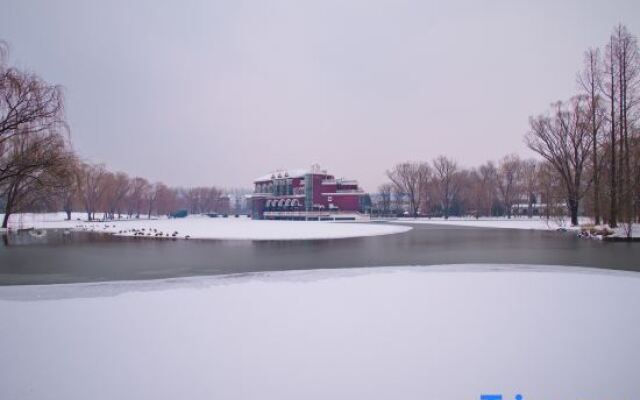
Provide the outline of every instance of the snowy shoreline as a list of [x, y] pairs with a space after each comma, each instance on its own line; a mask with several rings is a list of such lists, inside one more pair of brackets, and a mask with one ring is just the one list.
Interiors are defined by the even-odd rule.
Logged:
[[[556, 221], [538, 217], [529, 218], [525, 217], [501, 218], [491, 218], [487, 217], [475, 218], [451, 217], [446, 220], [443, 218], [425, 218], [400, 218], [396, 220], [390, 220], [391, 223], [406, 224], [420, 224], [443, 225], [467, 227], [507, 229], [534, 230], [554, 231], [561, 230], [573, 231], [579, 234], [584, 230], [593, 227], [591, 218], [581, 217], [579, 221], [580, 226], [575, 227], [571, 227], [567, 221]], [[626, 238], [622, 227], [614, 229], [610, 238], [616, 240], [622, 240]], [[633, 238], [640, 238], [640, 224], [633, 224]], [[603, 226], [602, 229], [611, 229]], [[594, 240], [599, 238], [593, 236]]]
[[0, 301], [38, 301], [71, 298], [83, 298], [113, 296], [129, 292], [163, 291], [181, 289], [204, 289], [224, 285], [232, 285], [253, 282], [276, 283], [280, 282], [305, 283], [329, 279], [342, 279], [367, 275], [400, 273], [435, 274], [447, 273], [452, 274], [515, 273], [533, 274], [537, 273], [550, 274], [588, 275], [640, 279], [640, 272], [602, 268], [565, 265], [513, 264], [490, 264], [466, 263], [456, 264], [415, 265], [328, 268], [297, 270], [281, 270], [205, 275], [151, 279], [42, 284], [8, 285], [0, 286]]
[[134, 219], [86, 222], [77, 220], [85, 215], [75, 212], [71, 220], [65, 220], [66, 215], [62, 213], [52, 213], [50, 214], [25, 214], [13, 216], [10, 222], [10, 229], [67, 229], [79, 231], [98, 232], [122, 236], [155, 239], [192, 239], [215, 240], [253, 240], [258, 241], [281, 240], [311, 240], [342, 239], [403, 233], [413, 228], [406, 226], [372, 223], [331, 222], [317, 221], [277, 221], [253, 220], [246, 218], [212, 218], [204, 216], [194, 216], [176, 219], [159, 218], [153, 219]]

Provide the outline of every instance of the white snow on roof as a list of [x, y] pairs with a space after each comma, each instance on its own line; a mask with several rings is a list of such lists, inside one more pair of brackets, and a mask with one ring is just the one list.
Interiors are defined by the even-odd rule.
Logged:
[[287, 177], [290, 178], [299, 178], [311, 172], [307, 169], [290, 169], [288, 170], [278, 170], [262, 176], [255, 179], [254, 182], [259, 182], [271, 180], [271, 179], [280, 177], [283, 178]]

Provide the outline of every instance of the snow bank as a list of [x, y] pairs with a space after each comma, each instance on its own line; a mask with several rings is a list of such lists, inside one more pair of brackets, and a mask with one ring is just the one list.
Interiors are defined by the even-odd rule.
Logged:
[[[556, 230], [560, 228], [571, 230], [580, 231], [581, 227], [573, 227], [569, 226], [569, 221], [560, 222], [537, 217], [530, 218], [524, 217], [510, 218], [481, 218], [477, 219], [473, 218], [450, 217], [448, 220], [441, 218], [403, 218], [389, 222], [408, 224], [428, 224], [458, 226], [485, 228], [523, 229], [528, 230]], [[640, 237], [640, 224], [633, 224], [632, 237]], [[623, 227], [620, 227], [613, 230], [615, 236], [626, 237]], [[580, 225], [588, 225], [592, 224], [592, 220], [586, 217], [582, 217], [578, 220]]]
[[[634, 223], [633, 225], [632, 223], [631, 237], [636, 238], [640, 238], [640, 224], [636, 223]], [[612, 230], [616, 233], [614, 233], [614, 236], [619, 237], [623, 237], [621, 238], [627, 237], [627, 233], [624, 227], [620, 226]]]
[[447, 220], [443, 218], [419, 218], [415, 219], [411, 218], [403, 218], [391, 222], [414, 224], [431, 224], [491, 228], [496, 228], [546, 230], [555, 230], [559, 228], [567, 228], [569, 223], [559, 223], [552, 220], [547, 220], [543, 218], [514, 218], [510, 219], [504, 218], [460, 218], [452, 217]]
[[482, 393], [501, 393], [510, 400], [519, 392], [527, 399], [634, 399], [638, 392], [640, 317], [640, 274], [591, 269], [471, 265], [452, 267], [402, 268], [303, 271], [162, 281], [10, 287], [0, 287], [0, 398], [75, 399], [340, 399], [478, 399]]
[[86, 216], [81, 214], [74, 215], [71, 221], [66, 221], [64, 213], [52, 214], [27, 214], [12, 216], [9, 227], [22, 228], [34, 227], [39, 229], [54, 228], [63, 228], [102, 232], [126, 236], [134, 236], [159, 239], [182, 238], [231, 240], [304, 240], [349, 238], [392, 234], [406, 232], [412, 228], [409, 227], [384, 224], [374, 224], [339, 222], [297, 221], [278, 221], [252, 220], [245, 217], [239, 218], [213, 218], [197, 216], [179, 219], [137, 219], [117, 221], [85, 223], [75, 219]]

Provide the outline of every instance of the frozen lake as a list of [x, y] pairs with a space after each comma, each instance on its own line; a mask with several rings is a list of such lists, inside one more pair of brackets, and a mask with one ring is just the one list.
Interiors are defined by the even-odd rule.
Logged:
[[510, 400], [519, 392], [527, 399], [636, 399], [638, 394], [640, 273], [566, 267], [490, 265], [434, 266], [275, 272], [163, 280], [0, 287], [0, 398], [5, 399], [373, 399], [479, 399], [482, 393], [500, 393]]
[[476, 228], [433, 225], [414, 225], [412, 231], [392, 235], [330, 240], [273, 241], [231, 240], [156, 240], [76, 232], [64, 235], [62, 231], [49, 231], [45, 237], [35, 238], [28, 234], [8, 237], [9, 246], [0, 243], [0, 285], [87, 282], [119, 280], [138, 280], [267, 271], [406, 265], [463, 264], [470, 263], [566, 265], [640, 271], [640, 246], [636, 243], [610, 243], [576, 238], [572, 233], [524, 230]]

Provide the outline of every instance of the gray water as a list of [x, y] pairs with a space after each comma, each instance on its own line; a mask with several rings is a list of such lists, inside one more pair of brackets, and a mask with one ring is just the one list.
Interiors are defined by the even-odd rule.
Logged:
[[178, 240], [174, 241], [117, 237], [104, 234], [53, 230], [38, 238], [28, 233], [4, 236], [0, 246], [0, 285], [40, 284], [152, 279], [265, 271], [355, 267], [476, 263], [519, 264], [540, 264], [594, 267], [634, 271], [640, 271], [640, 243], [617, 243], [580, 239], [571, 233], [504, 229], [473, 228], [432, 225], [414, 225], [414, 229], [403, 234], [346, 239], [303, 241], [240, 241]]

